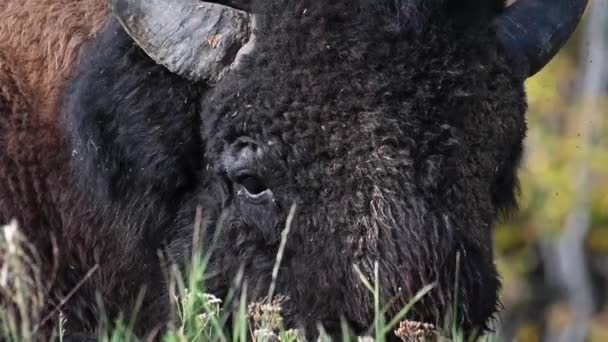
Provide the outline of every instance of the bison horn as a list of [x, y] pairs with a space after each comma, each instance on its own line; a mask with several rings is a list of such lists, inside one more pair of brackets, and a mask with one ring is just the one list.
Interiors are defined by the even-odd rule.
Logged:
[[[249, 40], [251, 35], [250, 14], [234, 8], [196, 0], [112, 0], [112, 12], [125, 30], [146, 54], [157, 63], [166, 67], [169, 71], [195, 81], [204, 81], [212, 83], [218, 80], [227, 69], [235, 62], [239, 51]], [[238, 1], [228, 0], [227, 5]]]
[[557, 53], [563, 46], [574, 31], [585, 10], [588, 0], [518, 0], [515, 4], [507, 8], [503, 14], [497, 18], [496, 26], [498, 38], [501, 44], [512, 59], [515, 71], [524, 77], [531, 77], [543, 68]]

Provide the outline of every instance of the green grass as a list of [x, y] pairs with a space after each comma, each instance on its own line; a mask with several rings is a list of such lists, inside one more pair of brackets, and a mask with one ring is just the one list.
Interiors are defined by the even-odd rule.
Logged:
[[[186, 277], [175, 267], [171, 270], [173, 301], [176, 319], [169, 327], [162, 340], [166, 342], [207, 341], [262, 342], [281, 341], [290, 342], [305, 341], [298, 331], [285, 329], [281, 315], [285, 299], [275, 295], [274, 281], [269, 290], [268, 300], [247, 305], [247, 287], [238, 292], [234, 291], [227, 296], [226, 301], [238, 303], [231, 321], [233, 326], [228, 326], [228, 310], [224, 310], [223, 301], [205, 292], [203, 276], [208, 259], [196, 245]], [[39, 264], [35, 251], [19, 233], [18, 226], [14, 223], [0, 229], [0, 295], [5, 301], [0, 308], [0, 335], [7, 341], [30, 341], [35, 336], [39, 326], [52, 318], [56, 336], [61, 341], [64, 335], [65, 320], [59, 307], [52, 315], [41, 316], [43, 305], [43, 280], [35, 265]], [[377, 284], [380, 276], [377, 263], [374, 269], [374, 279], [368, 279], [359, 269], [355, 269], [363, 285], [373, 294], [375, 317], [371, 334], [364, 339], [351, 335], [346, 324], [342, 323], [343, 335], [342, 342], [361, 340], [383, 342], [388, 335], [396, 332], [407, 341], [445, 340], [441, 335], [449, 335], [451, 341], [465, 341], [456, 325], [445, 327], [440, 332], [430, 325], [406, 320], [415, 303], [421, 299], [434, 287], [433, 283], [420, 290], [400, 312], [389, 320], [385, 319], [388, 307], [383, 301]], [[101, 318], [99, 341], [120, 342], [140, 341], [133, 333], [131, 324], [140, 308], [135, 308], [135, 314], [129, 319], [119, 319], [113, 322]], [[290, 213], [288, 221], [281, 237], [281, 243], [272, 276], [276, 281], [285, 244], [289, 236], [289, 226], [295, 212], [295, 206]], [[200, 215], [196, 217], [194, 241], [200, 241]], [[319, 341], [331, 341], [321, 328]], [[491, 337], [484, 337], [483, 341], [491, 341]]]

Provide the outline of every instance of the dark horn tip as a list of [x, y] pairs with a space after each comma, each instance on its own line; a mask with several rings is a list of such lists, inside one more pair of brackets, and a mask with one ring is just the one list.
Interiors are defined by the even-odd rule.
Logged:
[[563, 47], [575, 30], [582, 17], [587, 6], [589, 0], [519, 0], [507, 9], [496, 21], [497, 33], [499, 41], [512, 60], [514, 71], [525, 77], [531, 77], [541, 70], [559, 51]]
[[205, 2], [215, 3], [218, 4], [234, 8], [234, 9], [243, 10], [241, 11], [251, 12], [251, 1], [249, 0], [206, 0]]

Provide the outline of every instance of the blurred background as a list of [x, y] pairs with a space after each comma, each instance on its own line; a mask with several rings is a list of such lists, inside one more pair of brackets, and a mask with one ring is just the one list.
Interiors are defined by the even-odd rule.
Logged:
[[525, 157], [520, 174], [521, 188], [519, 212], [504, 219], [495, 232], [495, 248], [499, 270], [503, 280], [502, 302], [504, 306], [498, 327], [499, 339], [505, 341], [608, 341], [608, 0], [591, 0], [586, 14], [575, 35], [557, 57], [540, 73], [528, 80], [526, 85], [529, 99], [528, 132]]

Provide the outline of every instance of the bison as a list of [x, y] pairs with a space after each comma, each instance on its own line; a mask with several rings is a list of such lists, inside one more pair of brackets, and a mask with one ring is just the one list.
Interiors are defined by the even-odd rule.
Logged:
[[[286, 299], [285, 325], [301, 329], [309, 339], [317, 335], [319, 324], [332, 336], [339, 336], [341, 320], [358, 334], [369, 328], [374, 318], [374, 297], [361, 282], [360, 275], [373, 279], [377, 271], [379, 293], [391, 303], [387, 316], [395, 315], [425, 285], [436, 284], [413, 311], [412, 320], [442, 324], [450, 311], [464, 331], [486, 330], [497, 311], [500, 282], [493, 262], [491, 228], [501, 213], [516, 206], [517, 171], [526, 130], [524, 81], [543, 67], [563, 45], [580, 19], [587, 0], [522, 0], [507, 9], [503, 0], [282, 0], [231, 0], [207, 2], [195, 0], [113, 0], [111, 13], [105, 0], [8, 0], [0, 8], [0, 222], [15, 218], [40, 255], [42, 274], [49, 277], [43, 314], [64, 313], [67, 333], [95, 334], [102, 310], [112, 318], [142, 303], [134, 331], [141, 336], [158, 334], [171, 318], [166, 264], [187, 265], [194, 246], [200, 244], [210, 257], [205, 273], [206, 290], [222, 298], [246, 285], [249, 300], [262, 300], [271, 292]], [[278, 274], [272, 276], [283, 232], [287, 233]], [[192, 227], [198, 212], [203, 219], [200, 234]]]

